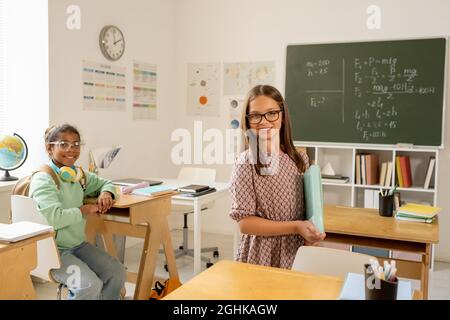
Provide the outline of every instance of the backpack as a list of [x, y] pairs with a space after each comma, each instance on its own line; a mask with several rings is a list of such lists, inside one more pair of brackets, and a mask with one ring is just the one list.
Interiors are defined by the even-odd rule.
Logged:
[[[32, 178], [35, 173], [40, 172], [45, 172], [51, 176], [56, 185], [58, 190], [60, 185], [57, 175], [51, 167], [47, 165], [44, 165], [37, 170], [33, 171], [31, 175], [24, 177], [18, 180], [13, 189], [12, 195], [18, 195], [29, 196], [29, 190]], [[79, 181], [84, 191], [86, 186], [86, 179], [85, 172], [79, 166], [78, 169], [82, 171], [82, 179]]]
[[180, 281], [177, 279], [168, 279], [162, 284], [161, 282], [157, 281], [156, 280], [155, 287], [151, 289], [149, 300], [159, 300], [163, 298], [171, 292], [178, 288], [182, 285]]

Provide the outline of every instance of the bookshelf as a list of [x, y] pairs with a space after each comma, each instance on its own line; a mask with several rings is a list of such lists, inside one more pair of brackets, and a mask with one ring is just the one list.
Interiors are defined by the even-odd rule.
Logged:
[[[379, 175], [382, 163], [390, 161], [393, 162], [392, 174], [389, 186], [381, 186], [382, 190], [390, 189], [394, 187], [397, 182], [395, 160], [397, 156], [410, 156], [411, 173], [413, 185], [407, 188], [396, 187], [400, 194], [402, 202], [406, 202], [427, 203], [434, 206], [437, 206], [437, 194], [436, 190], [438, 175], [438, 148], [427, 148], [423, 147], [410, 149], [400, 148], [390, 145], [338, 145], [330, 143], [308, 143], [296, 142], [295, 146], [306, 150], [311, 162], [316, 164], [323, 168], [327, 163], [331, 164], [336, 174], [340, 174], [349, 177], [349, 182], [345, 183], [339, 183], [323, 182], [324, 204], [339, 205], [355, 207], [364, 207], [364, 194], [367, 189], [379, 190], [381, 185], [356, 184], [356, 155], [360, 153], [372, 153], [378, 155]], [[430, 188], [427, 189], [423, 188], [428, 167], [430, 157], [435, 157], [436, 161], [431, 179]], [[420, 256], [395, 252], [389, 252], [390, 257], [412, 260], [419, 259]], [[433, 269], [434, 250], [432, 252], [432, 267]]]

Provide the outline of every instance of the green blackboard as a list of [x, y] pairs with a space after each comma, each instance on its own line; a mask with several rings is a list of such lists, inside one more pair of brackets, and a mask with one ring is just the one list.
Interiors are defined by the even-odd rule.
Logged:
[[444, 83], [446, 42], [445, 38], [344, 43], [301, 45], [291, 45], [287, 47], [285, 98], [291, 115], [294, 141], [300, 141], [346, 143], [383, 144], [409, 143], [422, 146], [442, 146], [443, 93]]

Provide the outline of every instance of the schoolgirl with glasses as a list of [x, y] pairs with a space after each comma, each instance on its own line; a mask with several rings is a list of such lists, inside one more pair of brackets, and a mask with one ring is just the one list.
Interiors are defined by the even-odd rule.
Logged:
[[267, 85], [259, 85], [250, 90], [244, 104], [241, 126], [245, 139], [245, 150], [237, 158], [233, 167], [230, 187], [232, 202], [230, 217], [238, 222], [242, 236], [236, 257], [237, 261], [282, 268], [291, 269], [298, 248], [302, 245], [316, 245], [325, 238], [325, 234], [320, 233], [311, 222], [304, 220], [305, 208], [303, 192], [303, 173], [309, 166], [309, 160], [307, 155], [295, 149], [292, 138], [289, 111], [281, 93], [274, 87]]
[[[113, 201], [117, 196], [113, 182], [99, 177], [93, 173], [84, 171], [75, 165], [80, 155], [82, 143], [79, 132], [74, 126], [67, 124], [49, 127], [45, 133], [45, 147], [50, 159], [48, 164], [53, 170], [59, 180], [59, 188], [48, 172], [34, 172], [30, 185], [29, 196], [36, 200], [39, 212], [45, 217], [49, 225], [53, 226], [56, 232], [56, 242], [60, 252], [61, 268], [51, 270], [51, 275], [57, 282], [65, 284], [69, 290], [68, 299], [78, 300], [91, 299], [119, 299], [123, 293], [124, 284], [126, 277], [125, 267], [116, 259], [104, 251], [86, 242], [85, 235], [86, 216], [91, 215], [101, 215], [111, 208]], [[97, 203], [83, 205], [83, 199], [87, 196], [98, 196]]]

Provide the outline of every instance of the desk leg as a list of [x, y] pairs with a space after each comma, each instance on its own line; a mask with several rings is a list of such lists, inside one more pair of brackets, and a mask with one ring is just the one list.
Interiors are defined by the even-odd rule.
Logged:
[[170, 213], [171, 205], [171, 198], [167, 197], [168, 198], [153, 203], [151, 207], [144, 208], [146, 210], [150, 210], [156, 214], [145, 215], [145, 220], [147, 225], [147, 229], [145, 239], [136, 285], [135, 295], [134, 299], [148, 299], [151, 291], [159, 248], [162, 242], [166, 249], [166, 253], [168, 258], [168, 266], [171, 271], [171, 275], [178, 278], [171, 240], [167, 240], [170, 237], [167, 217]]
[[201, 220], [200, 213], [201, 215], [198, 199], [195, 199], [194, 202], [194, 276], [201, 272]]
[[424, 300], [428, 299], [429, 276], [430, 261], [431, 255], [431, 244], [426, 244], [426, 248], [425, 253], [422, 257], [421, 287], [422, 295]]

